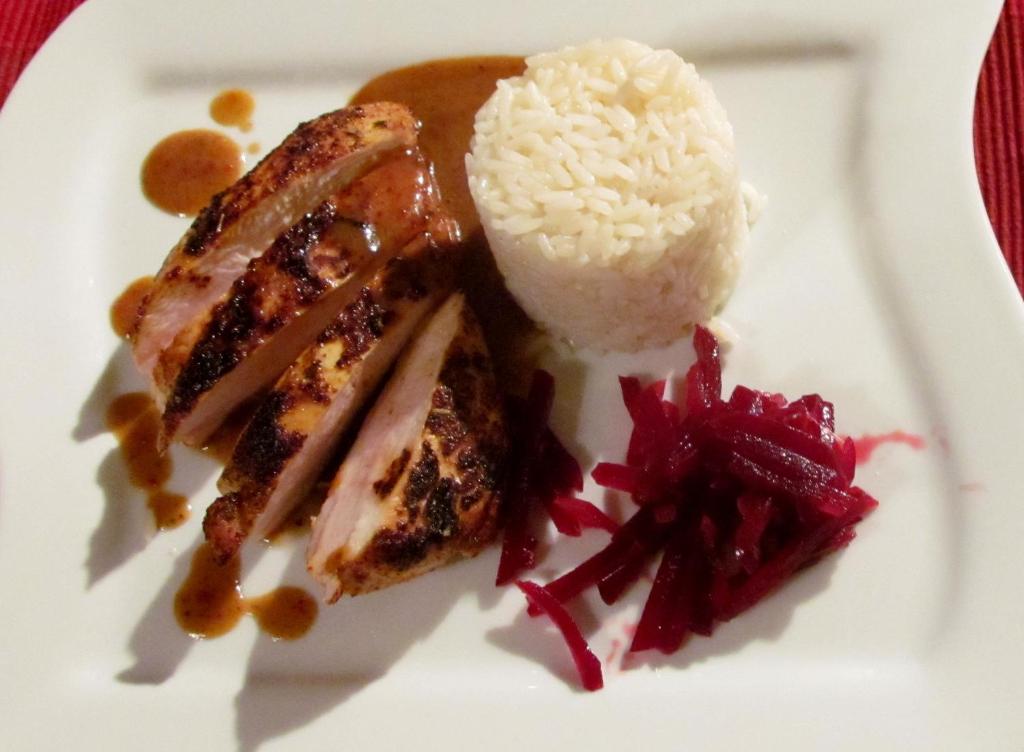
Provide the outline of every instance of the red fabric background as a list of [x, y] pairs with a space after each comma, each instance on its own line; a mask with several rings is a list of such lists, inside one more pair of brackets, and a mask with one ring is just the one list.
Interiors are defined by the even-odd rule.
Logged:
[[[1018, 287], [1024, 292], [1024, 0], [1007, 0], [994, 34], [981, 74], [976, 97], [974, 137], [979, 180], [992, 225]], [[0, 107], [22, 70], [47, 37], [82, 0], [0, 0]]]

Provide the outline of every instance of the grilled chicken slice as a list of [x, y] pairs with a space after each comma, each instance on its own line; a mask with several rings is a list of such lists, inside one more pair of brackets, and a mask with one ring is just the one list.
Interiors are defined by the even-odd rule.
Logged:
[[306, 566], [323, 588], [325, 600], [332, 603], [344, 594], [356, 595], [407, 580], [458, 558], [475, 555], [494, 538], [499, 504], [498, 477], [508, 444], [501, 401], [480, 327], [460, 292], [451, 296], [426, 325], [399, 362], [396, 371], [367, 418], [333, 482], [319, 516], [314, 521]]
[[216, 304], [245, 270], [249, 261], [267, 249], [272, 242], [302, 217], [368, 169], [386, 152], [414, 147], [418, 124], [406, 106], [384, 102], [340, 109], [303, 124], [235, 184], [213, 198], [169, 254], [157, 276], [152, 291], [142, 303], [132, 335], [134, 359], [140, 371], [151, 380], [160, 352], [168, 346], [179, 332]]
[[440, 204], [427, 161], [415, 149], [390, 157], [298, 222], [277, 239], [265, 253], [249, 262], [246, 272], [234, 282], [227, 297], [194, 326], [186, 327], [161, 354], [153, 374], [157, 391], [168, 395], [163, 414], [164, 443], [177, 439], [191, 445], [200, 445], [234, 408], [269, 385], [356, 295], [370, 275], [415, 237], [429, 230], [428, 224]]
[[337, 448], [342, 432], [390, 367], [421, 320], [440, 303], [451, 287], [451, 244], [434, 243], [430, 235], [423, 235], [385, 265], [355, 299], [281, 377], [259, 407], [237, 442], [232, 457], [217, 485], [222, 494], [208, 509], [203, 524], [204, 534], [223, 561], [233, 555], [248, 536], [264, 537], [280, 526], [293, 507], [308, 493]]

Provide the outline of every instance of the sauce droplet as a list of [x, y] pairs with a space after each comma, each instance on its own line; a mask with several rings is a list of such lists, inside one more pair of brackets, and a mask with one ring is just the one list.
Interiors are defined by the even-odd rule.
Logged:
[[127, 337], [134, 326], [137, 312], [140, 304], [150, 291], [154, 281], [152, 276], [144, 276], [130, 283], [112, 304], [110, 311], [110, 320], [112, 328], [116, 335], [120, 337]]
[[242, 132], [248, 132], [252, 127], [251, 117], [255, 108], [255, 100], [249, 92], [243, 89], [229, 89], [219, 93], [211, 102], [209, 109], [211, 118], [220, 125], [239, 128]]
[[260, 144], [257, 142], [253, 142], [247, 145], [246, 150], [248, 154], [253, 155], [258, 154], [260, 150]]
[[302, 589], [294, 586], [281, 586], [266, 594], [251, 598], [243, 598], [240, 588], [240, 559], [236, 556], [222, 564], [218, 562], [211, 545], [204, 543], [198, 547], [192, 558], [189, 574], [176, 594], [174, 606], [176, 620], [184, 631], [196, 638], [215, 638], [230, 632], [246, 613], [252, 614], [260, 628], [274, 639], [295, 640], [306, 634], [314, 623], [318, 612], [317, 602]]
[[109, 406], [106, 415], [106, 425], [118, 440], [122, 457], [127, 467], [130, 484], [147, 493], [147, 504], [153, 514], [154, 524], [161, 530], [177, 527], [189, 518], [190, 510], [186, 497], [166, 491], [163, 487], [170, 477], [173, 465], [170, 455], [159, 451], [158, 443], [161, 426], [161, 417], [151, 397], [143, 393], [128, 393], [115, 398]]
[[150, 152], [143, 165], [141, 178], [143, 193], [159, 209], [182, 216], [197, 214], [214, 195], [234, 183], [242, 175], [243, 161], [240, 147], [230, 138], [214, 131], [200, 129], [177, 132], [160, 141]]
[[274, 639], [295, 640], [306, 634], [316, 619], [318, 608], [316, 601], [303, 589], [291, 586], [281, 586], [267, 594], [246, 600], [246, 607], [256, 620], [260, 628]]
[[860, 464], [868, 462], [877, 448], [883, 445], [896, 443], [906, 445], [916, 450], [922, 450], [925, 446], [925, 440], [919, 435], [907, 433], [901, 430], [897, 430], [887, 433], [874, 435], [868, 434], [853, 439], [856, 451], [856, 463]]
[[182, 629], [194, 637], [203, 638], [218, 637], [232, 630], [246, 612], [239, 588], [240, 561], [237, 556], [223, 564], [219, 564], [209, 543], [200, 545], [193, 556], [189, 573], [176, 595], [174, 603], [175, 616]]
[[160, 427], [160, 416], [151, 398], [145, 393], [128, 393], [115, 398], [108, 409], [106, 418], [107, 426], [119, 440], [123, 457], [127, 465], [131, 482], [137, 488], [152, 490], [160, 488], [170, 477], [172, 467], [170, 457], [157, 451], [157, 443]]
[[166, 530], [178, 527], [184, 523], [190, 517], [190, 506], [186, 496], [169, 492], [163, 489], [159, 489], [150, 493], [147, 499], [147, 504], [153, 516], [154, 522], [159, 530]]

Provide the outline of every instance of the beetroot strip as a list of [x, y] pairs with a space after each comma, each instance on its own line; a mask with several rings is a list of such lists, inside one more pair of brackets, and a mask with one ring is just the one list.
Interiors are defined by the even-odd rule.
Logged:
[[537, 538], [529, 533], [529, 512], [530, 504], [527, 498], [521, 496], [517, 504], [511, 507], [505, 529], [496, 580], [496, 585], [500, 586], [508, 583], [521, 571], [533, 568], [536, 562], [536, 554]]
[[639, 379], [631, 376], [619, 376], [619, 383], [624, 404], [635, 424], [637, 418], [634, 412], [635, 408], [635, 401], [641, 392], [643, 388]]
[[626, 555], [624, 561], [614, 570], [599, 580], [598, 589], [600, 596], [605, 604], [610, 605], [616, 602], [640, 577], [647, 563], [660, 546], [661, 541], [654, 543], [635, 544]]
[[557, 496], [552, 503], [552, 508], [557, 508], [574, 519], [583, 529], [601, 529], [613, 534], [617, 532], [621, 526], [604, 512], [592, 503], [583, 499], [569, 496]]
[[819, 437], [812, 437], [800, 430], [771, 417], [739, 414], [724, 414], [710, 419], [709, 424], [717, 435], [727, 441], [757, 439], [764, 445], [768, 445], [791, 452], [833, 471], [839, 471], [838, 461], [830, 446], [823, 444]]
[[735, 531], [733, 547], [738, 564], [750, 575], [760, 563], [760, 541], [771, 518], [773, 507], [770, 497], [756, 494], [744, 494], [737, 499], [737, 507], [740, 519]]
[[701, 516], [696, 532], [696, 540], [691, 549], [691, 603], [689, 627], [692, 632], [704, 636], [711, 636], [716, 618], [713, 589], [714, 575], [715, 551], [718, 534], [717, 527], [707, 514]]
[[792, 479], [774, 472], [755, 461], [735, 452], [726, 465], [727, 470], [746, 484], [750, 489], [769, 494], [787, 494], [793, 497], [798, 498], [820, 494], [824, 491], [824, 487], [821, 483], [809, 482], [803, 479]]
[[779, 478], [791, 483], [812, 484], [817, 487], [829, 486], [840, 489], [848, 484], [838, 470], [834, 456], [830, 450], [826, 450], [828, 457], [827, 463], [823, 464], [787, 447], [783, 446], [760, 434], [744, 431], [712, 427], [711, 440], [720, 451], [736, 455], [760, 466]]
[[[545, 589], [560, 602], [564, 603], [598, 582], [621, 565], [635, 541], [642, 540], [652, 534], [655, 526], [653, 508], [645, 507], [636, 513], [615, 533], [607, 546], [575, 567], [546, 585]], [[539, 615], [538, 609], [530, 609], [530, 615]]]
[[[620, 552], [624, 545], [613, 540], [610, 544], [575, 567], [546, 585], [545, 589], [560, 602], [566, 602], [593, 585], [615, 568]], [[531, 616], [539, 615], [540, 611], [532, 607], [529, 611]]]
[[785, 582], [799, 569], [813, 559], [819, 558], [819, 551], [826, 548], [829, 542], [835, 539], [843, 529], [852, 525], [861, 519], [859, 512], [851, 512], [841, 518], [820, 524], [801, 538], [790, 543], [753, 573], [734, 593], [727, 608], [723, 610], [720, 619], [726, 621], [749, 609]]
[[604, 487], [629, 493], [633, 493], [636, 489], [640, 475], [636, 468], [615, 463], [599, 462], [594, 468], [591, 474], [595, 482]]
[[559, 503], [562, 497], [555, 497], [547, 507], [549, 516], [557, 531], [562, 534], [571, 537], [578, 537], [582, 534], [583, 526], [577, 516], [560, 504]]
[[547, 470], [544, 481], [555, 494], [567, 494], [574, 491], [582, 491], [584, 484], [584, 479], [581, 467], [575, 458], [567, 449], [555, 433], [549, 427], [544, 430], [542, 457], [542, 465]]
[[561, 633], [574, 661], [583, 687], [590, 692], [603, 688], [603, 677], [600, 661], [592, 651], [575, 622], [564, 606], [541, 586], [529, 581], [520, 580], [515, 583], [524, 594], [530, 606], [539, 609], [549, 617]]
[[508, 515], [495, 585], [503, 585], [513, 580], [518, 573], [535, 565], [537, 540], [529, 531], [529, 516], [533, 495], [531, 489], [553, 403], [554, 393], [554, 380], [550, 373], [539, 369], [534, 372], [526, 404], [523, 425], [523, 434], [519, 438], [520, 452], [505, 501]]
[[[618, 600], [639, 578], [647, 564], [655, 553], [663, 547], [671, 529], [667, 524], [657, 524], [644, 535], [632, 536], [625, 551], [620, 556], [617, 566], [598, 580], [598, 591], [604, 603], [610, 605]], [[651, 507], [654, 521], [659, 523], [659, 514], [662, 510], [657, 507]]]
[[631, 411], [634, 421], [634, 428], [627, 454], [627, 464], [634, 466], [644, 466], [657, 467], [664, 462], [665, 457], [673, 442], [673, 424], [665, 410], [661, 395], [663, 388], [663, 382], [659, 382], [654, 389], [650, 388], [644, 389], [633, 398], [634, 405]]
[[698, 359], [687, 372], [685, 380], [686, 390], [685, 401], [688, 415], [699, 414], [721, 400], [721, 373], [718, 343], [709, 330], [702, 326], [697, 326], [694, 333], [693, 344]]
[[826, 428], [831, 432], [835, 431], [834, 409], [833, 405], [816, 394], [808, 394], [801, 397], [791, 403], [791, 406], [800, 406], [806, 409], [815, 421], [818, 424]]
[[702, 371], [702, 375], [707, 389], [708, 396], [718, 402], [721, 398], [721, 371], [720, 354], [718, 342], [710, 330], [698, 324], [695, 328], [693, 344]]
[[679, 599], [678, 588], [684, 562], [686, 543], [686, 532], [679, 526], [675, 531], [667, 546], [629, 648], [631, 653], [655, 648], [670, 654], [681, 644], [685, 634], [688, 616], [685, 612], [689, 604]]

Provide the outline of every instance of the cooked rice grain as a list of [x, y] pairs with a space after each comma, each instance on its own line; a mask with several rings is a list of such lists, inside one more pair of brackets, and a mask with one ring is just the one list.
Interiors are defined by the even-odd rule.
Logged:
[[543, 327], [576, 345], [628, 351], [667, 344], [684, 334], [693, 323], [707, 321], [724, 304], [736, 281], [749, 228], [735, 157], [732, 129], [709, 84], [677, 54], [626, 40], [597, 41], [529, 58], [524, 76], [500, 81], [494, 94], [477, 114], [471, 152], [466, 159], [470, 189], [497, 262], [509, 288], [528, 314]]

